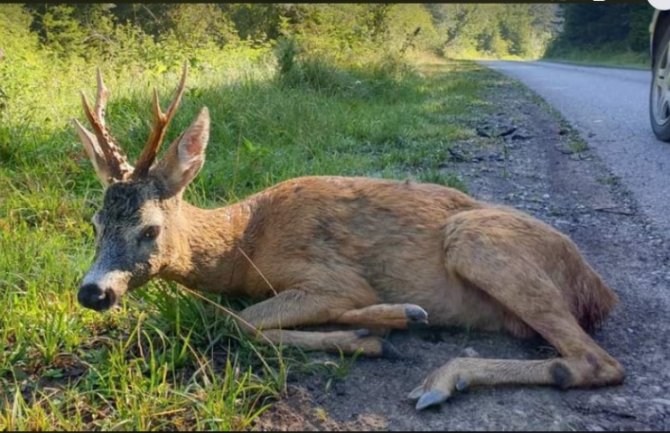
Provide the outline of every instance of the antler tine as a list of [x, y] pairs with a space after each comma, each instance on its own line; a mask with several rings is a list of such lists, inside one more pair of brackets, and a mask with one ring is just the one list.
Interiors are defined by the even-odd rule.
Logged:
[[95, 108], [95, 112], [101, 124], [105, 127], [105, 119], [104, 119], [106, 103], [110, 93], [108, 89], [104, 84], [101, 72], [99, 68], [96, 68], [97, 87], [98, 89]]
[[187, 74], [187, 63], [184, 61], [182, 76], [174, 97], [168, 108], [166, 113], [163, 113], [160, 107], [159, 99], [157, 90], [154, 88], [153, 102], [154, 122], [149, 138], [138, 160], [133, 176], [137, 178], [147, 174], [156, 157], [161, 144], [165, 136], [168, 127], [175, 114], [180, 103], [185, 89], [186, 78]]
[[128, 163], [125, 155], [119, 146], [115, 144], [114, 140], [105, 125], [105, 108], [110, 92], [104, 84], [101, 71], [97, 67], [97, 90], [95, 106], [95, 112], [91, 107], [83, 91], [81, 93], [83, 108], [97, 139], [100, 149], [103, 153], [105, 159], [108, 163], [111, 177], [116, 180], [124, 180], [133, 170], [132, 166]]

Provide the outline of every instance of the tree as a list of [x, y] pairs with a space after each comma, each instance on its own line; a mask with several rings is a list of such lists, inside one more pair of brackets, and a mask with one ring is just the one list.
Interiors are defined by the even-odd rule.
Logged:
[[616, 46], [640, 52], [648, 51], [648, 27], [654, 10], [649, 5], [627, 4], [614, 4], [610, 5], [594, 4], [563, 4], [562, 11], [565, 19], [563, 31], [552, 45], [552, 51], [576, 49], [593, 49], [605, 46]]
[[227, 44], [238, 42], [239, 38], [232, 21], [218, 5], [207, 4], [176, 3], [166, 13], [162, 33], [172, 33], [179, 42], [190, 48], [204, 46], [211, 42], [221, 47]]
[[82, 53], [86, 37], [86, 33], [80, 25], [80, 21], [76, 17], [77, 10], [74, 6], [62, 4], [58, 5], [45, 4], [40, 6], [35, 7], [36, 11], [32, 25], [37, 32], [42, 43], [47, 46], [54, 52], [62, 56], [74, 55]]

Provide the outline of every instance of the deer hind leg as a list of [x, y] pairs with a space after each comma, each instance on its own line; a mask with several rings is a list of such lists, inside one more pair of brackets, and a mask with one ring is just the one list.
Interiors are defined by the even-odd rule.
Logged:
[[[426, 323], [427, 313], [418, 306], [410, 304], [376, 304], [362, 308], [351, 308], [347, 297], [334, 297], [328, 294], [320, 295], [300, 290], [287, 290], [273, 297], [251, 306], [242, 311], [238, 323], [245, 332], [261, 341], [294, 346], [306, 350], [320, 350], [350, 354], [358, 352], [366, 356], [375, 357], [379, 356], [396, 357], [400, 356], [396, 349], [389, 343], [375, 335], [367, 328], [372, 328], [377, 331], [387, 328], [405, 328], [412, 323]], [[354, 330], [323, 332], [286, 330], [298, 326], [320, 325], [328, 323], [352, 325], [362, 328]]]
[[[543, 324], [538, 326], [543, 337], [557, 348], [563, 357], [545, 360], [523, 360], [464, 358], [455, 358], [430, 374], [419, 387], [415, 388], [409, 395], [409, 399], [418, 399], [416, 407], [419, 410], [444, 402], [457, 391], [476, 386], [519, 385], [551, 385], [563, 388], [612, 385], [622, 383], [624, 375], [621, 365], [594, 342], [579, 326], [576, 321], [555, 321], [543, 319]], [[560, 331], [557, 327], [564, 327]]]
[[[545, 238], [511, 238], [509, 232], [503, 236], [500, 231], [482, 232], [486, 227], [470, 227], [466, 224], [462, 224], [449, 230], [445, 246], [446, 254], [445, 258], [447, 271], [451, 277], [458, 280], [469, 290], [480, 290], [490, 296], [507, 313], [517, 318], [543, 337], [556, 348], [562, 357], [553, 359], [532, 361], [470, 358], [455, 358], [428, 376], [424, 382], [410, 393], [409, 398], [418, 400], [416, 406], [419, 410], [445, 401], [456, 391], [479, 385], [553, 385], [561, 388], [599, 386], [618, 384], [623, 381], [624, 373], [620, 364], [599, 346], [581, 327], [569, 308], [563, 293], [552, 281], [532, 247], [534, 239], [548, 240]], [[576, 268], [569, 272], [583, 272]], [[528, 236], [520, 233], [513, 236]]]

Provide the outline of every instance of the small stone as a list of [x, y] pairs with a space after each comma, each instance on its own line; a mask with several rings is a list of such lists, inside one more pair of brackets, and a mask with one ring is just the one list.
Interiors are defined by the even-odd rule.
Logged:
[[473, 348], [472, 347], [468, 347], [464, 349], [463, 349], [462, 353], [467, 357], [472, 357], [472, 358], [480, 356], [478, 352]]
[[652, 402], [670, 407], [670, 399], [658, 398], [655, 398], [651, 399]]
[[612, 398], [612, 401], [617, 404], [624, 405], [626, 405], [628, 402], [626, 398], [618, 396], [616, 396]]
[[597, 395], [592, 395], [594, 396], [590, 396], [588, 400], [589, 405], [596, 405], [601, 404], [603, 399], [601, 396]]

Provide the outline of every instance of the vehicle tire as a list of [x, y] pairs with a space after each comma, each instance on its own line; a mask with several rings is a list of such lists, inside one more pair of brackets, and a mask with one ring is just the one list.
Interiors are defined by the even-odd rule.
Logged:
[[657, 138], [663, 141], [670, 141], [670, 26], [666, 26], [663, 30], [663, 34], [659, 44], [655, 49], [652, 70], [652, 77], [650, 93], [649, 106], [650, 117], [652, 129]]

